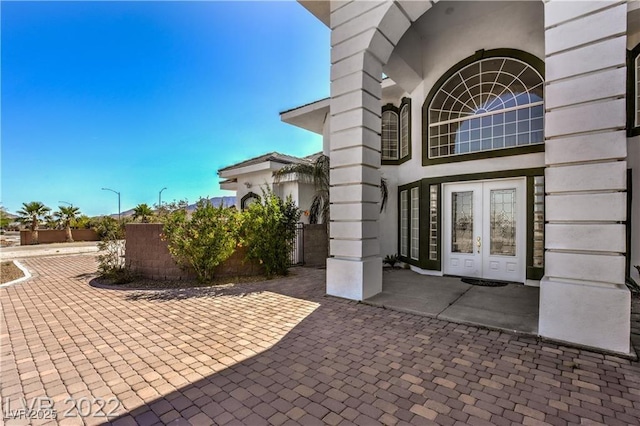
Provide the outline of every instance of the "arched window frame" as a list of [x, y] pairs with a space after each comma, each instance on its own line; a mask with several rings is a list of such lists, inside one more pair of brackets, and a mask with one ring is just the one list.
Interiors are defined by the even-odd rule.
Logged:
[[627, 71], [628, 75], [627, 80], [627, 134], [630, 137], [640, 135], [640, 49], [640, 43], [631, 50], [627, 52]]
[[[382, 165], [396, 165], [401, 164], [407, 161], [411, 158], [411, 99], [407, 97], [402, 99], [399, 108], [390, 103], [382, 106], [382, 124], [381, 139]], [[390, 150], [384, 146], [385, 144], [385, 130], [384, 117], [385, 113], [395, 114], [397, 121], [396, 129], [394, 133], [396, 148], [394, 156], [384, 155]]]
[[467, 66], [484, 59], [503, 57], [516, 59], [529, 65], [539, 73], [544, 81], [544, 62], [532, 54], [520, 50], [512, 49], [495, 49], [491, 50], [480, 50], [470, 57], [466, 58], [455, 65], [440, 78], [433, 86], [422, 107], [422, 166], [489, 158], [524, 154], [544, 151], [544, 143], [538, 143], [513, 147], [474, 152], [433, 158], [429, 157], [429, 109], [433, 99], [440, 89], [449, 78]]
[[250, 192], [246, 194], [241, 198], [241, 210], [243, 211], [247, 209], [249, 204], [252, 200], [258, 201], [258, 203], [261, 199], [261, 197], [260, 196], [252, 192]]
[[[396, 107], [390, 104], [383, 106], [381, 117], [381, 153], [383, 161], [392, 161], [398, 159], [399, 143], [398, 137], [399, 115]], [[395, 118], [395, 128], [392, 128], [392, 124], [388, 122]]]

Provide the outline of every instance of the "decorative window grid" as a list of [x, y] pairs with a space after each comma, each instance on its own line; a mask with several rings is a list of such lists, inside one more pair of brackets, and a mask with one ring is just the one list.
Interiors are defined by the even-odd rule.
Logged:
[[405, 190], [400, 192], [400, 214], [401, 218], [400, 223], [400, 255], [404, 257], [408, 257], [409, 235], [409, 225], [408, 221], [409, 217], [408, 196], [408, 192], [409, 191]]
[[419, 254], [419, 187], [415, 187], [411, 189], [411, 243], [410, 245], [411, 259], [418, 260]]
[[635, 100], [635, 108], [634, 127], [640, 126], [640, 60], [639, 62], [640, 56], [636, 56], [634, 60], [636, 65], [634, 66], [635, 72], [635, 84], [636, 90], [634, 98]]
[[438, 256], [437, 250], [438, 246], [438, 223], [437, 219], [438, 213], [438, 185], [430, 185], [429, 190], [429, 260], [437, 260]]
[[387, 110], [382, 113], [382, 160], [397, 160], [398, 156], [398, 115], [396, 112]]
[[534, 176], [534, 200], [533, 223], [533, 267], [544, 267], [544, 203], [545, 199], [544, 180], [544, 176]]
[[434, 158], [527, 145], [544, 142], [543, 78], [534, 68], [522, 61], [511, 58], [487, 58], [468, 65], [451, 76], [441, 87], [433, 98], [429, 108], [429, 157]]
[[410, 110], [408, 103], [402, 106], [400, 113], [400, 158], [403, 158], [409, 155], [409, 108]]

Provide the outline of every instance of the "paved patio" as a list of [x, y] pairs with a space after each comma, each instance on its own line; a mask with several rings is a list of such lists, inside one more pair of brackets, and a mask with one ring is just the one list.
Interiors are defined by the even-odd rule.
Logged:
[[401, 269], [392, 270], [386, 269], [383, 274], [383, 291], [365, 301], [370, 304], [461, 323], [480, 325], [494, 329], [516, 332], [534, 336], [538, 336], [539, 288], [514, 283], [501, 287], [490, 287], [476, 286], [464, 283], [460, 278], [428, 276]]
[[638, 424], [640, 416], [640, 364], [616, 357], [540, 342], [535, 339], [324, 297], [324, 270], [295, 269], [293, 278], [220, 289], [154, 292], [111, 291], [88, 286], [96, 265], [92, 256], [80, 256], [28, 259], [23, 263], [35, 272], [33, 280], [0, 290], [2, 313], [1, 383], [2, 397], [18, 404], [21, 398], [49, 397], [54, 399], [60, 424], [102, 424], [104, 417], [62, 417], [69, 404], [65, 398], [116, 398], [122, 403], [113, 424], [298, 424], [540, 424]]

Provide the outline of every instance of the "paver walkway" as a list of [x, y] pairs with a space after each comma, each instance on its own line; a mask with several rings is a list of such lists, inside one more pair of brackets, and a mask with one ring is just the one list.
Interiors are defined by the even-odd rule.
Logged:
[[[76, 401], [94, 402], [91, 412], [96, 412], [100, 400], [116, 397], [121, 404], [113, 424], [268, 424], [454, 424], [638, 424], [640, 420], [640, 366], [624, 359], [540, 342], [536, 340], [331, 298], [324, 296], [324, 270], [296, 269], [293, 277], [229, 289], [152, 292], [113, 291], [89, 287], [88, 282], [97, 265], [91, 256], [29, 259], [23, 263], [37, 273], [31, 281], [0, 290], [2, 310], [1, 390], [6, 409], [6, 397], [15, 409], [21, 398], [52, 397], [60, 424], [102, 423], [103, 417], [63, 417], [64, 411]], [[113, 409], [116, 403], [114, 399], [104, 410]]]

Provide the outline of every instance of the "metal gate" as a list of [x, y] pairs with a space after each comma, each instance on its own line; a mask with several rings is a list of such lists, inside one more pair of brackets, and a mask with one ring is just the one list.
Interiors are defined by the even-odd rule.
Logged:
[[295, 236], [292, 241], [292, 249], [290, 255], [290, 262], [291, 266], [300, 265], [304, 265], [304, 223], [300, 222], [296, 224]]

